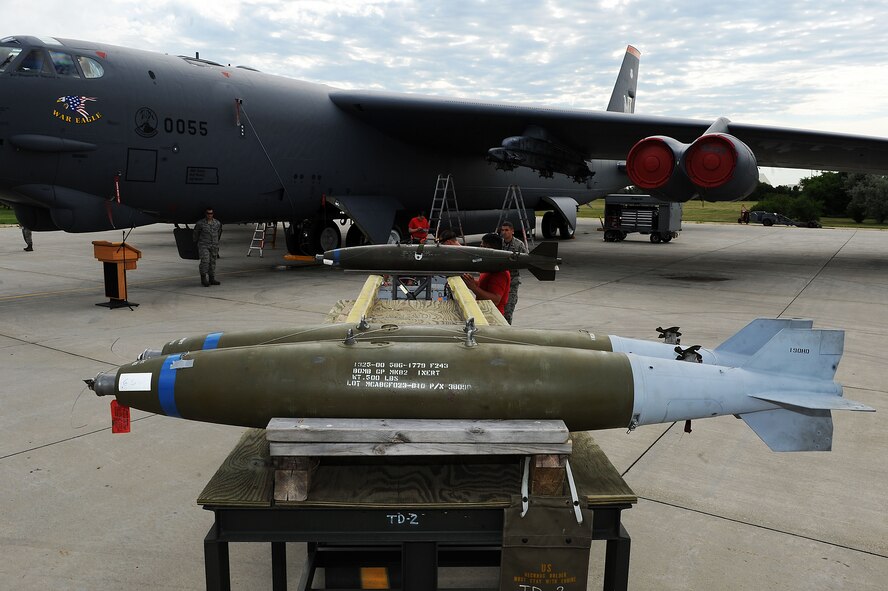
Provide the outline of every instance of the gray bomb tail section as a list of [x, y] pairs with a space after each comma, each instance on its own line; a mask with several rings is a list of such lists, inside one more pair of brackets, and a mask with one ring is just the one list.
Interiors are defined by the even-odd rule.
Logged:
[[534, 277], [541, 281], [554, 281], [560, 260], [558, 257], [558, 244], [554, 242], [543, 242], [530, 252], [530, 261], [528, 265], [528, 269]]
[[606, 111], [626, 113], [634, 113], [638, 73], [640, 61], [640, 53], [635, 47], [628, 45], [610, 100]]
[[[751, 355], [739, 344], [742, 339], [734, 339], [736, 365], [713, 365], [626, 354], [632, 366], [635, 391], [632, 426], [731, 415], [741, 417], [773, 451], [827, 451], [831, 449], [832, 431], [831, 409], [873, 411], [865, 405], [843, 399], [841, 385], [832, 380], [843, 352], [844, 332], [836, 330], [814, 330], [806, 328], [783, 328]], [[745, 333], [750, 339], [758, 329], [765, 331], [774, 328], [765, 324]]]
[[[739, 415], [749, 427], [774, 451], [827, 451], [831, 449], [833, 429], [831, 410], [874, 411], [871, 407], [843, 398], [840, 389], [837, 395], [801, 388], [797, 391], [761, 392], [750, 395], [754, 398], [775, 404], [781, 408]], [[756, 372], [798, 375], [801, 386], [804, 380], [832, 380], [843, 353], [844, 343], [844, 330], [812, 330], [808, 328], [786, 328], [781, 330], [753, 355], [743, 367]], [[722, 345], [743, 348], [742, 339], [731, 338]], [[804, 326], [808, 321], [798, 319], [795, 326]]]

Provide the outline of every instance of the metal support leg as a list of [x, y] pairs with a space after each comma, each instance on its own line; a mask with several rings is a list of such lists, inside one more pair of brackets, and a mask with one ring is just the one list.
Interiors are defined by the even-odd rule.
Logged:
[[303, 571], [297, 587], [297, 591], [306, 591], [312, 589], [316, 571], [317, 549], [317, 543], [313, 542], [308, 542], [306, 546], [306, 560], [303, 566]]
[[207, 591], [230, 591], [230, 571], [228, 547], [228, 543], [218, 541], [218, 526], [214, 523], [204, 540], [204, 550], [206, 585]]
[[287, 591], [287, 585], [286, 547], [286, 542], [271, 542], [272, 560], [272, 585], [273, 591]]
[[607, 540], [603, 589], [607, 591], [626, 591], [628, 587], [629, 564], [631, 545], [631, 539], [624, 526], [620, 523], [620, 533], [618, 538]]
[[437, 542], [405, 542], [402, 546], [402, 583], [404, 591], [425, 591], [437, 589]]

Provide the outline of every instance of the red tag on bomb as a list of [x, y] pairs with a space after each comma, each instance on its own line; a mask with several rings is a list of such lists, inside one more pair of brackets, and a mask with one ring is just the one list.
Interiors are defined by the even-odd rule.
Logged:
[[112, 429], [112, 433], [129, 433], [131, 424], [130, 415], [130, 409], [128, 406], [120, 405], [116, 400], [112, 400], [111, 403]]

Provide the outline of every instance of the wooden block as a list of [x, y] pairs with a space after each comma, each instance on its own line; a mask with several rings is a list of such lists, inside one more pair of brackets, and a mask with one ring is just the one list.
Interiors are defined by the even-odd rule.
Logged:
[[290, 501], [303, 501], [307, 499], [310, 486], [310, 475], [307, 471], [297, 470], [276, 470], [274, 474], [275, 483], [274, 492], [274, 499], [277, 502]]
[[567, 456], [550, 454], [551, 455], [537, 455], [532, 458], [530, 475], [531, 481], [531, 494], [546, 496], [559, 496], [563, 494], [563, 489]]
[[562, 444], [478, 443], [382, 443], [366, 442], [324, 443], [270, 442], [270, 456], [298, 456], [302, 455], [321, 456], [431, 456], [454, 455], [506, 455], [571, 454], [571, 442]]
[[330, 442], [383, 443], [476, 443], [537, 444], [565, 444], [569, 442], [570, 435], [562, 420], [489, 420], [427, 419], [349, 419], [327, 418], [274, 418], [267, 424], [266, 435], [269, 442], [290, 442], [311, 443]]
[[275, 502], [292, 501], [302, 501], [307, 500], [313, 474], [318, 465], [318, 459], [306, 457], [276, 457], [272, 459], [275, 466], [274, 477], [274, 498]]

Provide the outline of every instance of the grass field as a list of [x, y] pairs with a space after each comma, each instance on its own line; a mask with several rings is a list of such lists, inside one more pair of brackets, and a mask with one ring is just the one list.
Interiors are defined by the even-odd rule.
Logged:
[[[699, 201], [692, 201], [684, 203], [682, 221], [692, 222], [715, 223], [736, 223], [739, 216], [741, 203], [750, 208], [755, 204], [751, 202], [725, 202], [711, 203]], [[825, 217], [820, 220], [824, 227], [848, 227], [859, 228], [888, 229], [888, 224], [877, 224], [871, 219], [865, 220], [862, 224], [858, 224], [849, 218], [839, 218]], [[578, 217], [597, 219], [603, 218], [604, 200], [600, 199], [579, 208]]]
[[12, 210], [4, 206], [0, 206], [0, 225], [5, 224], [16, 224], [17, 222], [16, 218]]

